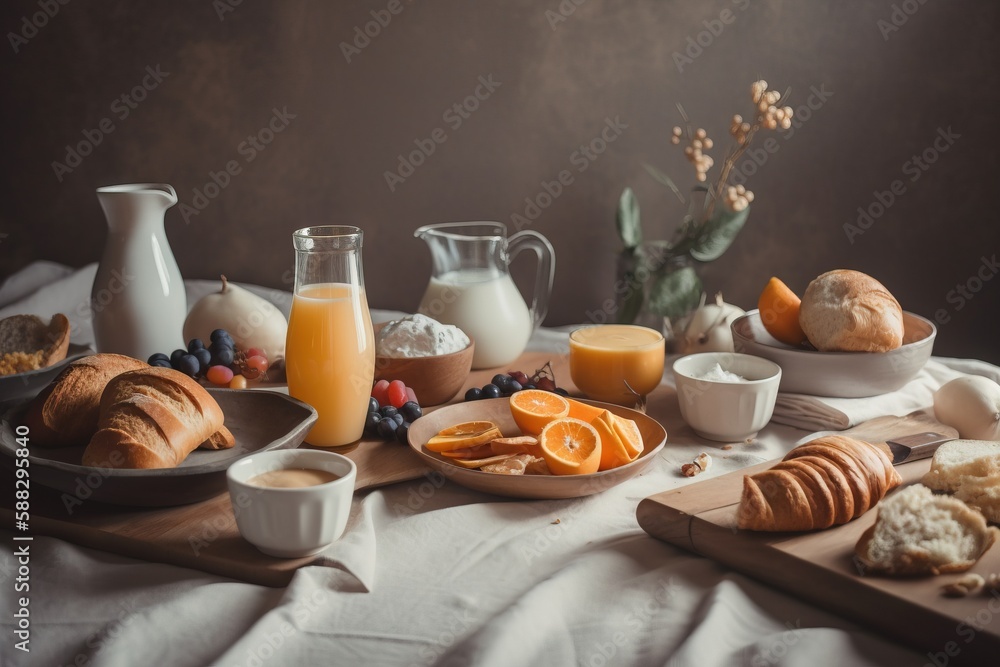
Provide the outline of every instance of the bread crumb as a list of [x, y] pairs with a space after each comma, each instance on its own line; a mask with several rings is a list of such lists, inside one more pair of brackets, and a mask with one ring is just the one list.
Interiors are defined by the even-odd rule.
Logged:
[[941, 587], [942, 594], [948, 597], [965, 597], [977, 593], [983, 588], [985, 581], [982, 576], [974, 573], [969, 573], [952, 582]]
[[17, 352], [11, 352], [3, 355], [0, 359], [0, 376], [9, 375], [36, 370], [42, 368], [42, 361], [45, 351], [40, 350], [33, 353]]
[[551, 522], [552, 525], [556, 525], [561, 523], [561, 519], [559, 519], [557, 518]]
[[728, 450], [726, 451], [733, 449], [733, 445], [731, 444], [727, 444], [721, 447], [722, 450]]

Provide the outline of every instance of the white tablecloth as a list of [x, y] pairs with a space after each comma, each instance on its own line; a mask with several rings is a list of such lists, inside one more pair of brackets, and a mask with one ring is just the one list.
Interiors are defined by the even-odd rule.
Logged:
[[[0, 665], [429, 665], [698, 665], [923, 665], [927, 657], [700, 557], [649, 538], [636, 524], [636, 504], [648, 495], [779, 456], [810, 434], [790, 427], [770, 424], [755, 442], [728, 450], [698, 438], [682, 423], [675, 403], [664, 420], [670, 440], [648, 473], [592, 497], [565, 501], [514, 501], [476, 493], [446, 482], [440, 488], [426, 479], [379, 489], [356, 496], [347, 535], [327, 552], [346, 562], [351, 573], [329, 567], [303, 567], [285, 590], [257, 586], [178, 567], [142, 562], [36, 535], [30, 547], [30, 592], [14, 593], [19, 574], [9, 525], [0, 528]], [[67, 313], [73, 322], [74, 343], [93, 342], [85, 304], [95, 267], [78, 270], [36, 262], [0, 287], [0, 318], [17, 312]], [[16, 596], [30, 594], [30, 654], [15, 649], [13, 612]], [[703, 450], [711, 453], [715, 462], [708, 472], [692, 480], [679, 475], [678, 468]], [[534, 336], [531, 348], [556, 350], [565, 345], [565, 332], [544, 330]], [[190, 301], [212, 288], [208, 282], [189, 281]], [[971, 362], [965, 369], [996, 375], [996, 367]], [[287, 310], [288, 295], [259, 289]]]

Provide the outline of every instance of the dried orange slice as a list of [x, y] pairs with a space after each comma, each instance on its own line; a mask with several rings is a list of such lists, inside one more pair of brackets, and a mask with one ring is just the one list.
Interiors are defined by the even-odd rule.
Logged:
[[543, 457], [552, 473], [559, 475], [580, 474], [589, 474], [597, 471], [600, 465], [602, 444], [600, 436], [594, 426], [580, 419], [564, 417], [552, 420], [544, 427], [539, 436], [539, 443]]
[[605, 411], [601, 408], [578, 401], [571, 398], [566, 399], [570, 405], [570, 409], [567, 416], [580, 419], [589, 423], [601, 415]]
[[547, 424], [556, 419], [565, 417], [569, 414], [570, 404], [566, 399], [559, 395], [548, 391], [532, 389], [515, 392], [509, 399], [510, 410], [516, 424], [524, 434], [537, 436]]
[[799, 324], [799, 315], [801, 300], [792, 290], [779, 279], [772, 276], [761, 293], [758, 302], [759, 314], [763, 325], [769, 334], [779, 341], [792, 345], [798, 345], [806, 341], [806, 336]]
[[496, 438], [502, 437], [502, 433], [494, 423], [487, 421], [472, 421], [458, 424], [444, 429], [430, 439], [426, 444], [427, 449], [434, 452], [441, 452], [474, 447], [487, 444]]
[[530, 454], [534, 456], [541, 456], [537, 439], [532, 436], [518, 436], [516, 437], [508, 437], [495, 439], [490, 443], [490, 447], [493, 453], [498, 455], [503, 454]]

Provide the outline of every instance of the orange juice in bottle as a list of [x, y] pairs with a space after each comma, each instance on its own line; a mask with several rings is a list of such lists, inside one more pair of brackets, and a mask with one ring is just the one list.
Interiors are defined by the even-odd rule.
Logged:
[[318, 418], [306, 438], [308, 443], [318, 446], [334, 447], [350, 444], [362, 436], [374, 374], [375, 349], [372, 325], [365, 295], [361, 265], [361, 230], [355, 227], [327, 227], [299, 229], [293, 236], [296, 252], [296, 281], [286, 343], [286, 374], [290, 395], [313, 406], [318, 411]]

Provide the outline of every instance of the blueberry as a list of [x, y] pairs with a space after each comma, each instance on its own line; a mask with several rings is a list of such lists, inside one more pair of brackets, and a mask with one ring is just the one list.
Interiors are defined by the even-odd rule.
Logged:
[[422, 416], [422, 411], [418, 403], [412, 401], [408, 401], [403, 404], [399, 410], [406, 421], [410, 422], [414, 421]]
[[507, 388], [512, 379], [509, 375], [503, 374], [497, 374], [492, 378], [491, 383], [495, 385], [500, 389], [502, 393], [507, 393]]
[[398, 442], [404, 445], [408, 444], [408, 433], [410, 425], [409, 422], [404, 421], [401, 425], [397, 426], [395, 433]]
[[203, 375], [211, 364], [211, 353], [205, 348], [196, 349], [192, 354], [198, 359], [200, 366], [200, 371]]
[[378, 412], [380, 406], [378, 400], [373, 397], [370, 397], [369, 402], [369, 407], [368, 412]]
[[535, 389], [538, 387], [534, 384], [529, 382], [529, 383], [524, 384], [522, 385], [522, 389]]
[[524, 387], [516, 380], [511, 379], [508, 384], [506, 393], [509, 395], [521, 391]]
[[384, 440], [388, 440], [393, 438], [397, 429], [397, 424], [394, 419], [383, 419], [378, 423], [377, 430], [378, 436]]
[[172, 364], [170, 363], [169, 359], [157, 359], [150, 362], [150, 366], [168, 368], [172, 368]]
[[555, 392], [560, 395], [565, 397], [569, 396], [569, 392], [565, 389], [561, 387], [557, 387], [551, 391]]
[[390, 418], [396, 422], [397, 428], [402, 425], [405, 421], [403, 415], [398, 412]]
[[483, 397], [481, 388], [476, 387], [471, 388], [465, 393], [464, 400], [468, 401], [472, 401], [479, 400]]
[[482, 391], [482, 398], [499, 398], [501, 395], [501, 389], [496, 385], [491, 383], [483, 386]]
[[211, 356], [211, 361], [212, 365], [218, 365], [229, 366], [234, 362], [235, 356], [234, 350], [231, 346], [227, 346], [218, 342], [213, 342], [209, 348]]
[[214, 343], [222, 341], [229, 343], [231, 347], [233, 344], [233, 340], [230, 334], [226, 330], [222, 329], [216, 329], [211, 333], [210, 337], [210, 341]]
[[365, 432], [372, 436], [377, 435], [377, 431], [378, 425], [382, 419], [378, 412], [371, 411], [367, 413], [364, 428]]
[[176, 367], [177, 370], [189, 376], [194, 377], [198, 375], [200, 368], [200, 363], [197, 357], [189, 354], [185, 354], [178, 360]]
[[179, 361], [181, 357], [188, 354], [187, 350], [181, 349], [176, 349], [170, 355], [169, 359], [172, 365], [176, 368]]
[[148, 359], [147, 363], [154, 366], [156, 361], [166, 361], [169, 366], [170, 361], [170, 357], [163, 353], [154, 353]]
[[392, 405], [388, 405], [380, 408], [380, 415], [384, 418], [390, 418], [398, 414], [398, 410]]
[[193, 338], [188, 343], [188, 352], [194, 354], [197, 350], [206, 348], [202, 340], [197, 338]]

